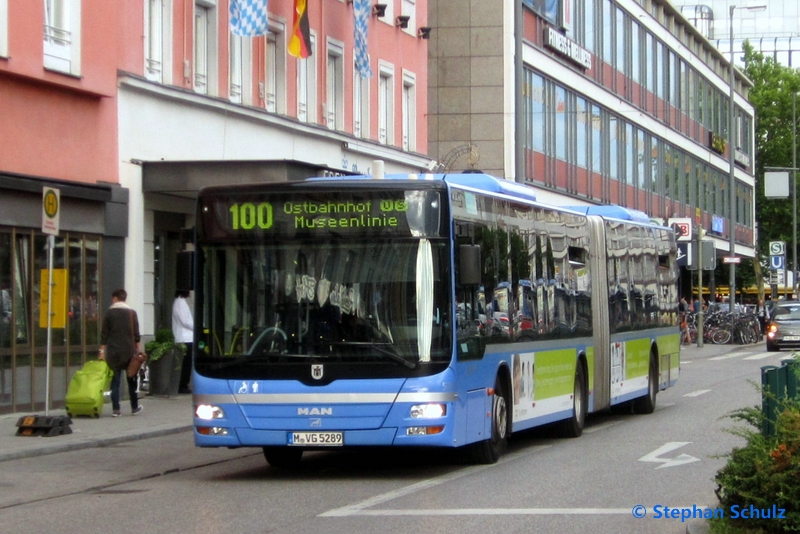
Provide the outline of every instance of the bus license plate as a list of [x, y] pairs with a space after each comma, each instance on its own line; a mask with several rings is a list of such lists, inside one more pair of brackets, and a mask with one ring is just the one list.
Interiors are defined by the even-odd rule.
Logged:
[[292, 432], [288, 434], [288, 444], [298, 446], [343, 446], [343, 432]]

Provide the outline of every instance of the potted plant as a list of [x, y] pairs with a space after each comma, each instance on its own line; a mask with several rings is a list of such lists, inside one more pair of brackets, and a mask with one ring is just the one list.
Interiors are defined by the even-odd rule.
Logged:
[[145, 344], [145, 351], [148, 356], [149, 382], [149, 395], [174, 396], [178, 393], [182, 362], [187, 347], [182, 343], [175, 343], [171, 329], [161, 329], [156, 332], [155, 338]]

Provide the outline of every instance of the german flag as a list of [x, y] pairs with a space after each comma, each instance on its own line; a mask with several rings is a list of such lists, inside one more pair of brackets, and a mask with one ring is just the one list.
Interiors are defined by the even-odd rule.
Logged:
[[288, 46], [288, 50], [291, 55], [300, 58], [306, 58], [311, 55], [310, 42], [310, 35], [307, 8], [307, 0], [294, 0], [293, 32]]

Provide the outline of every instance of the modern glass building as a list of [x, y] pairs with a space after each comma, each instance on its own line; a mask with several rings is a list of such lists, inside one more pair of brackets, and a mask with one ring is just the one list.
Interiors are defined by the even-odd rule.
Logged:
[[[540, 200], [564, 204], [614, 204], [642, 210], [655, 220], [669, 224], [680, 218], [702, 226], [715, 244], [717, 256], [730, 256], [730, 238], [733, 231], [736, 256], [754, 256], [754, 112], [746, 97], [751, 83], [737, 70], [735, 81], [735, 116], [729, 120], [729, 64], [725, 56], [670, 2], [662, 0], [566, 0], [532, 1], [488, 0], [478, 3], [465, 0], [430, 1], [429, 22], [433, 28], [429, 53], [429, 154], [447, 169], [473, 167], [535, 187]], [[731, 183], [736, 194], [731, 203]]]
[[[742, 44], [746, 39], [759, 51], [782, 65], [796, 68], [800, 67], [800, 4], [795, 0], [760, 0], [753, 2], [746, 2], [726, 0], [673, 0], [673, 3], [692, 24], [721, 50], [729, 55], [730, 45], [730, 28], [733, 23], [734, 39], [734, 55], [738, 61], [742, 52]], [[754, 12], [744, 8], [763, 5], [765, 9]], [[731, 18], [731, 6], [735, 6]]]

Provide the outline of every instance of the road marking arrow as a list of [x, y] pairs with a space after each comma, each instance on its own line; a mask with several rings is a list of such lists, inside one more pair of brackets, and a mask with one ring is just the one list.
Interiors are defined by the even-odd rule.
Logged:
[[709, 392], [712, 390], [699, 390], [689, 393], [682, 395], [685, 397], [696, 397]]
[[656, 450], [638, 459], [638, 461], [649, 462], [656, 462], [664, 464], [659, 466], [658, 465], [657, 469], [676, 466], [699, 461], [698, 458], [686, 454], [682, 454], [674, 458], [661, 458], [660, 455], [668, 453], [691, 443], [692, 442], [669, 442]]

